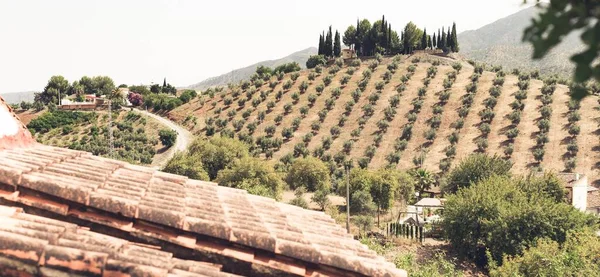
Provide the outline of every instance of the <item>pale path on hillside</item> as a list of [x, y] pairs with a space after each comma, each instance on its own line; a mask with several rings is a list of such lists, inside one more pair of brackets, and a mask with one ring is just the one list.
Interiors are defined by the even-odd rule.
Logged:
[[579, 111], [581, 115], [581, 120], [577, 123], [581, 128], [580, 133], [577, 138], [577, 142], [579, 146], [579, 150], [577, 156], [577, 166], [574, 172], [586, 174], [589, 178], [590, 184], [597, 181], [599, 172], [598, 168], [596, 168], [596, 164], [598, 161], [598, 135], [596, 131], [598, 128], [598, 124], [596, 120], [600, 114], [598, 110], [597, 96], [587, 96], [581, 102], [581, 107]]
[[[508, 127], [512, 124], [508, 117], [508, 116], [512, 111], [510, 104], [514, 100], [514, 93], [518, 91], [518, 85], [517, 87], [518, 80], [517, 76], [511, 75], [504, 76], [504, 84], [501, 89], [501, 93], [494, 108], [495, 116], [491, 124], [490, 132], [488, 140], [489, 144], [487, 151], [488, 155], [493, 155], [504, 156], [504, 147], [503, 143], [508, 140], [505, 134]], [[489, 98], [489, 91], [488, 96]]]
[[489, 97], [489, 90], [492, 86], [492, 82], [495, 78], [495, 73], [484, 71], [482, 75], [479, 77], [478, 88], [471, 107], [468, 114], [464, 120], [464, 125], [459, 134], [459, 141], [456, 146], [456, 157], [453, 161], [453, 165], [457, 164], [463, 159], [474, 153], [477, 150], [476, 139], [482, 135], [478, 128], [481, 122], [481, 119], [478, 113], [485, 108], [483, 100]]
[[384, 167], [387, 164], [386, 155], [395, 152], [394, 146], [397, 138], [399, 138], [402, 134], [402, 130], [408, 121], [406, 115], [412, 108], [410, 102], [414, 97], [413, 92], [422, 85], [422, 80], [413, 77], [406, 83], [406, 90], [402, 92], [398, 106], [396, 109], [396, 115], [389, 125], [389, 127], [382, 140], [380, 146], [377, 150], [370, 164], [372, 168]]
[[549, 141], [545, 146], [545, 155], [542, 164], [542, 169], [555, 172], [560, 172], [565, 169], [563, 156], [567, 151], [567, 140], [569, 136], [567, 128], [568, 124], [567, 114], [568, 112], [568, 103], [570, 99], [569, 90], [566, 86], [561, 85], [557, 85], [556, 89], [552, 97], [554, 101], [550, 105], [552, 109], [552, 114], [550, 120], [550, 128], [548, 133]]
[[466, 94], [465, 86], [470, 82], [469, 77], [473, 74], [473, 69], [463, 67], [452, 86], [450, 90], [450, 97], [444, 108], [442, 115], [442, 120], [433, 144], [430, 148], [430, 150], [424, 161], [424, 167], [429, 170], [434, 171], [439, 171], [439, 164], [446, 156], [446, 148], [451, 145], [447, 138], [455, 129], [451, 127], [452, 123], [456, 121], [459, 118], [458, 111], [462, 104], [462, 96]]
[[[436, 94], [437, 90], [442, 86], [440, 85], [445, 77], [445, 73], [438, 69], [438, 72], [433, 79], [432, 78], [429, 85], [426, 89], [426, 92], [423, 98], [423, 104], [420, 111], [417, 115], [417, 118], [413, 125], [411, 138], [408, 142], [406, 149], [401, 155], [400, 161], [398, 165], [400, 169], [408, 169], [414, 166], [412, 162], [414, 156], [419, 155], [423, 145], [426, 141], [424, 137], [424, 132], [430, 128], [427, 122], [431, 117], [433, 108], [432, 106], [439, 100]], [[423, 81], [427, 76], [427, 69], [432, 66], [430, 63], [423, 63], [418, 66], [422, 70], [423, 76], [417, 72], [412, 78], [416, 78], [421, 81], [421, 82], [413, 92], [416, 100], [418, 96], [418, 89], [424, 86]], [[412, 106], [411, 103], [408, 104]]]
[[[348, 117], [347, 122], [350, 123], [355, 123], [357, 128], [359, 119], [363, 117], [363, 112], [362, 108], [364, 105], [369, 103], [368, 97], [371, 93], [375, 93], [375, 83], [381, 81], [381, 77], [387, 70], [387, 63], [384, 61], [378, 65], [378, 67], [373, 71], [370, 79], [358, 102], [356, 102], [351, 113]], [[351, 138], [352, 129], [349, 124], [346, 124], [338, 138], [334, 140], [330, 149], [330, 150], [325, 153], [330, 153], [332, 156], [341, 151], [343, 147], [343, 142]], [[336, 107], [340, 113], [336, 117], [332, 117], [333, 123], [337, 125], [337, 120], [344, 111], [344, 101], [338, 108], [336, 102]], [[359, 140], [364, 139], [365, 134], [363, 129], [363, 131], [359, 137]], [[366, 124], [375, 124], [369, 120], [368, 120]], [[362, 62], [367, 64], [372, 61], [367, 62]], [[329, 128], [324, 131], [329, 132]]]
[[539, 109], [542, 104], [537, 98], [541, 93], [542, 82], [538, 80], [530, 80], [530, 82], [527, 97], [523, 102], [525, 106], [521, 116], [521, 121], [518, 126], [519, 134], [515, 140], [514, 147], [514, 152], [511, 158], [514, 163], [512, 170], [516, 173], [527, 173], [531, 167], [536, 163], [531, 149], [536, 145], [536, 136], [539, 131], [537, 124], [537, 119], [541, 117]]
[[[378, 100], [373, 106], [375, 109], [373, 114], [364, 127], [361, 133], [360, 139], [356, 141], [349, 156], [357, 160], [364, 155], [365, 150], [369, 145], [373, 145], [375, 135], [378, 133], [377, 123], [385, 117], [384, 113], [384, 109], [389, 106], [389, 100], [393, 95], [397, 95], [396, 87], [400, 84], [400, 77], [407, 72], [405, 68], [399, 67], [393, 75], [389, 83], [385, 84]], [[377, 149], [375, 156], [381, 155], [386, 156], [388, 153], [380, 151], [382, 149]], [[396, 117], [401, 115], [396, 114]], [[374, 91], [370, 93], [375, 93]]]
[[193, 140], [193, 136], [188, 130], [174, 122], [170, 120], [144, 110], [133, 109], [133, 111], [155, 119], [166, 127], [176, 132], [177, 134], [177, 138], [175, 144], [166, 151], [162, 153], [155, 155], [152, 162], [151, 167], [159, 169], [162, 169], [177, 152], [185, 152]]
[[[335, 88], [340, 86], [339, 80], [340, 76], [343, 76], [345, 71], [340, 70], [333, 76], [332, 81], [322, 92], [319, 96], [315, 88], [319, 85], [324, 85], [323, 80], [328, 74], [327, 69], [323, 69], [323, 72], [313, 81], [309, 81], [309, 86], [305, 92], [306, 93], [300, 95], [300, 99], [298, 103], [294, 105], [294, 109], [290, 114], [285, 116], [278, 130], [282, 130], [285, 128], [292, 127], [293, 120], [297, 117], [301, 119], [300, 125], [294, 133], [294, 136], [288, 141], [283, 140], [284, 142], [280, 149], [274, 153], [273, 158], [277, 160], [287, 153], [286, 151], [282, 151], [282, 149], [293, 149], [294, 145], [302, 141], [304, 135], [311, 132], [311, 124], [319, 119], [318, 113], [325, 107], [325, 100], [331, 98], [331, 91]], [[309, 106], [308, 96], [313, 93], [317, 97], [314, 106], [309, 108], [309, 113], [303, 118], [300, 112], [300, 108], [304, 105]], [[283, 138], [280, 131], [275, 135]]]
[[[345, 110], [345, 103], [352, 99], [351, 93], [357, 89], [357, 82], [361, 80], [363, 71], [368, 68], [367, 61], [363, 61], [360, 66], [354, 73], [346, 86], [342, 90], [341, 96], [335, 101], [335, 105], [333, 109], [329, 111], [323, 123], [322, 123], [320, 131], [316, 134], [308, 145], [308, 149], [313, 150], [322, 145], [321, 139], [327, 136], [331, 136], [330, 131], [331, 127], [338, 125], [339, 119]], [[305, 130], [305, 132], [309, 132], [311, 123], [319, 119], [317, 113], [324, 108], [326, 99], [318, 99], [315, 105], [315, 109], [316, 113], [312, 113], [308, 117], [312, 119], [308, 121], [305, 127], [303, 123], [299, 130]], [[344, 128], [341, 128], [341, 133], [347, 132], [350, 133], [351, 131], [348, 126], [355, 123], [348, 120]], [[355, 109], [359, 109], [356, 104], [353, 109], [353, 114]], [[341, 71], [346, 72], [347, 66]], [[365, 97], [364, 94], [360, 97]]]

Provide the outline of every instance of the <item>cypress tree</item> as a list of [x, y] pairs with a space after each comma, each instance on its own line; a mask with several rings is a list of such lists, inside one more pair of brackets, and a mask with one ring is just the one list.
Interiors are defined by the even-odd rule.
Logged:
[[445, 53], [447, 50], [447, 38], [444, 28], [442, 28], [442, 37], [441, 44], [441, 48]]
[[452, 52], [459, 52], [459, 46], [457, 38], [456, 24], [454, 21], [452, 28], [451, 36], [452, 46]]
[[341, 55], [341, 46], [340, 35], [338, 31], [336, 29], [335, 35], [335, 39], [333, 51], [335, 56], [338, 57]]
[[388, 24], [388, 48], [390, 51], [391, 53], [392, 47], [392, 33], [391, 24]]
[[323, 37], [320, 33], [319, 43], [318, 50], [318, 55], [323, 55], [323, 46], [324, 42]]
[[440, 49], [442, 48], [441, 38], [442, 40], [440, 29], [438, 29], [437, 44], [437, 48]]
[[355, 45], [355, 51], [357, 56], [361, 56], [361, 43], [360, 38], [362, 35], [359, 30], [360, 22], [358, 18], [357, 20], [356, 33], [355, 38], [356, 36]]
[[165, 76], [163, 83], [163, 87], [164, 89], [167, 85], [166, 78]]
[[436, 35], [434, 31], [432, 42], [432, 49], [436, 49], [437, 48], [437, 44]]
[[387, 49], [387, 40], [388, 42], [387, 35], [388, 37], [387, 30], [387, 24], [385, 20], [385, 16], [383, 14], [380, 28], [380, 29], [383, 34], [382, 40], [380, 42], [381, 46], [385, 49]]
[[425, 50], [427, 47], [427, 36], [426, 29], [425, 27], [423, 34], [422, 39], [421, 37], [421, 42], [420, 49]]
[[330, 57], [332, 56], [333, 52], [333, 43], [332, 30], [330, 25], [329, 30], [326, 36], [325, 42], [324, 53], [325, 51], [325, 56]]
[[433, 49], [432, 43], [432, 39], [430, 35], [428, 35], [427, 38], [427, 46], [431, 49]]

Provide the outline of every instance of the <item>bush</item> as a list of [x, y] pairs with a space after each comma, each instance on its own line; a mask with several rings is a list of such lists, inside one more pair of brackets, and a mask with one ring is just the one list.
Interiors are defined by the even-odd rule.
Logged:
[[166, 129], [164, 129], [159, 131], [159, 137], [162, 144], [166, 147], [171, 147], [175, 143], [177, 138], [177, 134], [175, 131]]
[[570, 125], [568, 129], [568, 133], [573, 136], [575, 136], [579, 135], [580, 131], [580, 127], [577, 125], [574, 124]]
[[454, 193], [461, 188], [471, 186], [471, 185], [495, 175], [502, 176], [509, 176], [512, 165], [510, 161], [505, 160], [498, 156], [490, 156], [483, 154], [472, 154], [460, 162], [457, 167], [452, 170], [449, 175], [447, 184], [442, 188], [444, 192]]
[[322, 65], [326, 65], [327, 61], [324, 55], [313, 55], [311, 56], [310, 56], [306, 63], [306, 67], [309, 69], [311, 69], [316, 67], [319, 65], [324, 66]]
[[558, 243], [550, 239], [540, 239], [527, 249], [519, 256], [507, 256], [503, 258], [501, 267], [492, 266], [490, 270], [490, 276], [496, 277], [505, 276], [592, 276], [600, 272], [600, 264], [595, 257], [600, 256], [600, 239], [593, 232], [585, 231], [574, 231], [566, 233], [566, 241], [562, 244]]
[[480, 137], [482, 138], [478, 138], [476, 142], [477, 148], [479, 152], [483, 152], [487, 149], [488, 145], [488, 139], [484, 137]]
[[538, 163], [542, 161], [545, 154], [545, 152], [544, 148], [535, 148], [532, 153], [534, 157], [534, 158]]
[[174, 156], [167, 164], [163, 171], [175, 174], [186, 176], [193, 179], [200, 180], [210, 180], [208, 174], [205, 170], [201, 160], [199, 156], [188, 155], [181, 152], [177, 152]]
[[[564, 203], [558, 203], [551, 199], [536, 192], [528, 192], [523, 189], [520, 182], [505, 176], [494, 176], [461, 190], [457, 194], [448, 196], [447, 200], [444, 206], [444, 219], [442, 223], [442, 227], [453, 248], [457, 250], [462, 255], [472, 259], [482, 266], [488, 264], [501, 263], [504, 255], [517, 255], [540, 238], [545, 237], [564, 243], [567, 231], [577, 230], [592, 225], [594, 220], [591, 216], [580, 212], [569, 205]], [[488, 252], [493, 261], [487, 261], [485, 252]], [[527, 228], [523, 229], [523, 223], [527, 223]]]
[[231, 167], [221, 170], [215, 180], [219, 185], [248, 190], [247, 191], [252, 194], [259, 195], [276, 199], [280, 199], [283, 188], [283, 183], [278, 175], [273, 168], [266, 162], [258, 158], [243, 157], [245, 158], [234, 161]]

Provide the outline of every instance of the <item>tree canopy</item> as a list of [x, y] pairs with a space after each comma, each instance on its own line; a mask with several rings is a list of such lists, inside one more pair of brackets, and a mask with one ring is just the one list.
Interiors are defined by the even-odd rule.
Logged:
[[519, 181], [506, 176], [492, 176], [468, 187], [460, 190], [454, 195], [450, 195], [445, 203], [444, 216], [442, 226], [446, 236], [457, 251], [461, 254], [475, 261], [480, 265], [488, 264], [486, 251], [496, 263], [502, 263], [504, 255], [518, 255], [541, 238], [548, 238], [559, 243], [565, 243], [567, 232], [597, 225], [598, 219], [590, 215], [582, 213], [566, 203], [558, 203], [552, 199], [540, 194], [523, 190]]
[[330, 187], [329, 169], [322, 161], [313, 157], [295, 159], [287, 174], [286, 181], [290, 188], [295, 189], [299, 187], [303, 187], [308, 191], [312, 192], [323, 189], [328, 190]]
[[280, 199], [283, 188], [283, 183], [281, 179], [269, 163], [258, 158], [244, 157], [234, 161], [232, 165], [229, 167], [219, 171], [217, 176], [216, 181], [220, 185], [237, 188], [244, 189], [250, 193], [276, 199]]
[[506, 176], [510, 175], [510, 170], [512, 167], [512, 162], [504, 159], [499, 156], [489, 156], [485, 154], [476, 153], [478, 154], [473, 154], [462, 160], [460, 162], [449, 174], [446, 185], [442, 187], [442, 190], [447, 193], [453, 193], [464, 187], [467, 187], [482, 180], [490, 177], [494, 175], [502, 176]]

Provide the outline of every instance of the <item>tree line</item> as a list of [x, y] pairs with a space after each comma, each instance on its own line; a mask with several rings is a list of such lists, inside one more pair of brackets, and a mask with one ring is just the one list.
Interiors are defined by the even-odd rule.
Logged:
[[[372, 23], [366, 19], [357, 19], [356, 25], [350, 25], [344, 33], [341, 39], [346, 46], [354, 50], [358, 56], [372, 56], [376, 54], [411, 54], [416, 50], [437, 49], [441, 50], [445, 53], [455, 52], [459, 52], [459, 43], [457, 37], [456, 23], [447, 28], [443, 27], [432, 34], [428, 34], [426, 29], [421, 30], [413, 22], [409, 22], [400, 32], [393, 30], [391, 25], [382, 15], [382, 19], [376, 21]], [[320, 34], [318, 51], [318, 55], [326, 57], [339, 57], [341, 53], [340, 33], [336, 30], [334, 36], [332, 32], [332, 27], [330, 26], [328, 32]]]

